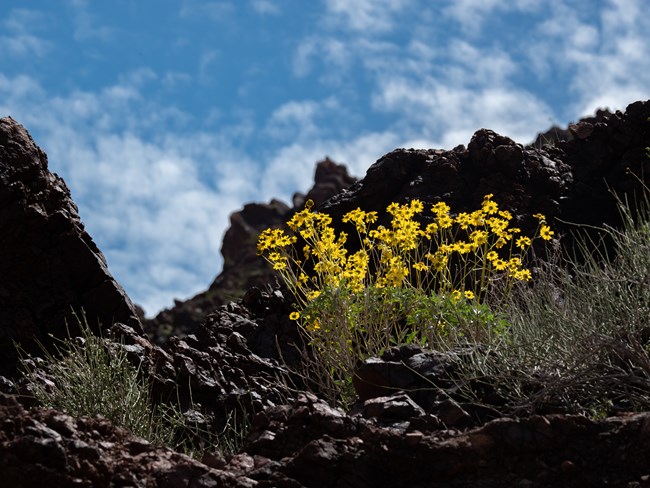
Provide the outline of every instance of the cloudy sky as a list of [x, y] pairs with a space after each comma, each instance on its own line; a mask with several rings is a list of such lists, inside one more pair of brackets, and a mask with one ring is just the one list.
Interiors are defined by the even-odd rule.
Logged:
[[206, 288], [221, 268], [220, 242], [230, 214], [249, 201], [266, 201], [275, 196], [289, 202], [292, 193], [309, 189], [315, 162], [326, 156], [347, 164], [351, 172], [360, 177], [377, 158], [396, 147], [448, 148], [468, 143], [474, 130], [486, 126], [525, 144], [554, 123], [562, 125], [605, 107], [623, 110], [632, 101], [650, 98], [650, 14], [645, 0], [8, 0], [0, 0], [0, 116], [10, 115], [24, 125], [49, 156], [50, 169], [66, 179], [87, 228], [105, 254], [113, 274], [149, 315]]

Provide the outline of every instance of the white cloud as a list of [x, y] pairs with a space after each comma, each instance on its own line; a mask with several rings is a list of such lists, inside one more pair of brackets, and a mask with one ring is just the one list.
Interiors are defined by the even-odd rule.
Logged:
[[485, 21], [486, 17], [497, 11], [504, 12], [512, 11], [527, 12], [537, 11], [543, 8], [552, 8], [536, 0], [513, 0], [505, 2], [501, 0], [448, 0], [449, 5], [442, 10], [443, 15], [453, 19], [459, 23], [465, 35], [473, 37], [478, 37], [481, 33], [482, 26]]
[[346, 139], [338, 138], [334, 139], [305, 137], [278, 149], [270, 158], [260, 179], [260, 185], [261, 195], [266, 199], [273, 197], [287, 201], [291, 201], [291, 197], [295, 191], [306, 191], [313, 185], [314, 163], [328, 157], [335, 161], [346, 165], [350, 174], [361, 178], [370, 166], [383, 155], [402, 145], [407, 141], [392, 131], [362, 133]]
[[312, 67], [311, 65], [312, 57], [317, 51], [317, 43], [315, 38], [307, 38], [301, 41], [294, 53], [292, 61], [292, 67], [293, 75], [297, 77], [303, 77], [307, 75], [311, 72]]
[[375, 96], [374, 103], [377, 109], [397, 114], [401, 118], [408, 114], [409, 125], [403, 132], [417, 136], [417, 127], [421, 127], [420, 135], [426, 140], [436, 140], [441, 148], [450, 149], [459, 144], [467, 144], [475, 131], [480, 128], [490, 128], [519, 142], [526, 143], [530, 142], [538, 131], [546, 125], [551, 111], [549, 107], [529, 93], [520, 89], [507, 89], [496, 86], [477, 89], [442, 83], [433, 77], [420, 82], [404, 79], [394, 78], [384, 82], [381, 91]]
[[162, 78], [162, 82], [165, 87], [171, 90], [173, 90], [186, 85], [191, 82], [192, 78], [188, 73], [177, 71], [167, 71]]
[[340, 105], [338, 100], [332, 96], [322, 101], [309, 100], [299, 101], [294, 100], [285, 103], [273, 111], [267, 122], [265, 131], [274, 138], [283, 139], [292, 139], [310, 137], [317, 135], [319, 131], [318, 120], [326, 115], [331, 115], [341, 111]]
[[321, 75], [321, 80], [327, 82], [335, 82], [339, 80], [340, 76], [344, 76], [345, 72], [352, 61], [351, 46], [347, 43], [339, 39], [333, 37], [319, 36], [313, 36], [302, 40], [295, 51], [292, 60], [292, 71], [294, 76], [299, 77], [304, 77], [312, 73], [314, 61], [323, 63], [329, 66], [330, 70]]
[[14, 9], [9, 12], [6, 18], [1, 24], [8, 33], [8, 35], [0, 35], [0, 51], [16, 57], [21, 57], [32, 56], [41, 57], [48, 53], [52, 46], [50, 42], [36, 35], [32, 30], [37, 30], [43, 26], [44, 21], [43, 16], [39, 11], [24, 9]]
[[[218, 134], [200, 133], [191, 134], [159, 132], [155, 141], [139, 135], [136, 120], [145, 107], [138, 85], [142, 72], [125, 77], [121, 85], [109, 86], [97, 93], [75, 91], [67, 95], [48, 99], [42, 87], [34, 80], [25, 76], [13, 78], [0, 75], [0, 109], [24, 124], [49, 156], [50, 169], [65, 177], [86, 227], [106, 256], [111, 271], [133, 299], [150, 314], [171, 305], [173, 297], [187, 297], [205, 289], [220, 269], [221, 261], [219, 250], [222, 235], [228, 225], [229, 214], [241, 206], [244, 201], [257, 199], [254, 165], [247, 157], [231, 147], [227, 139]], [[148, 117], [165, 118], [164, 113]]]
[[622, 109], [635, 100], [650, 98], [650, 18], [643, 14], [645, 4], [637, 0], [608, 0], [605, 7], [596, 12], [559, 0], [555, 0], [553, 9], [549, 9], [549, 16], [538, 26], [538, 35], [529, 45], [529, 56], [537, 70], [550, 78], [554, 72], [569, 73], [568, 88], [573, 100], [568, 110], [569, 118], [574, 120], [581, 116], [593, 114], [598, 108]]
[[278, 5], [270, 0], [252, 0], [251, 3], [252, 8], [258, 13], [261, 14], [266, 15], [270, 14], [275, 15], [280, 13], [280, 9], [279, 9]]
[[199, 80], [203, 82], [210, 82], [212, 78], [211, 73], [211, 66], [217, 62], [220, 54], [217, 50], [213, 49], [209, 49], [201, 54], [199, 61], [198, 72]]
[[324, 0], [329, 16], [326, 20], [330, 25], [340, 27], [345, 27], [353, 31], [366, 33], [380, 33], [392, 30], [394, 27], [397, 13], [405, 10], [413, 2], [410, 0]]

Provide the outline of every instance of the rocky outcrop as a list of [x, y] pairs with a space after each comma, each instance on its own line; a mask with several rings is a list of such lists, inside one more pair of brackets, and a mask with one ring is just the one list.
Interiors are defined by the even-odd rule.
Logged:
[[177, 300], [173, 308], [162, 311], [153, 319], [145, 322], [145, 327], [149, 336], [159, 343], [164, 343], [170, 335], [183, 336], [195, 330], [198, 325], [205, 320], [206, 315], [219, 306], [242, 297], [247, 290], [253, 287], [264, 287], [276, 281], [275, 274], [261, 257], [257, 255], [257, 239], [261, 231], [268, 227], [282, 226], [297, 211], [302, 210], [307, 199], [313, 200], [318, 206], [354, 183], [356, 179], [348, 174], [346, 167], [327, 158], [316, 164], [314, 184], [307, 194], [295, 193], [291, 207], [274, 199], [269, 204], [254, 203], [246, 204], [243, 209], [232, 214], [230, 218], [230, 226], [224, 236], [221, 251], [223, 258], [223, 269], [207, 290], [186, 301]]
[[[599, 109], [594, 116], [582, 118], [578, 123], [572, 123], [565, 127], [561, 127], [554, 125], [544, 132], [538, 134], [531, 146], [537, 148], [541, 148], [545, 145], [554, 145], [574, 139], [574, 136], [579, 139], [584, 138], [585, 131], [590, 124], [592, 128], [594, 124], [605, 122], [609, 117], [613, 115], [608, 109]], [[578, 125], [581, 125], [582, 129], [578, 130]]]
[[96, 329], [98, 324], [109, 325], [116, 321], [122, 321], [141, 331], [134, 306], [122, 288], [110, 275], [104, 257], [84, 228], [66, 185], [62, 179], [49, 171], [46, 155], [34, 142], [24, 127], [9, 117], [0, 119], [0, 256], [0, 375], [13, 375], [16, 367], [16, 342], [29, 351], [35, 340], [47, 343], [49, 334], [60, 337], [65, 335], [66, 321], [74, 332], [76, 322], [70, 311], [85, 312], [89, 324]]
[[636, 487], [649, 486], [650, 413], [643, 413], [594, 421], [578, 416], [533, 416], [526, 418], [502, 418], [466, 431], [444, 428], [434, 416], [421, 416], [386, 428], [362, 417], [348, 416], [310, 395], [300, 395], [294, 403], [270, 408], [256, 416], [243, 451], [227, 458], [208, 452], [200, 462], [166, 448], [154, 446], [101, 418], [73, 418], [55, 410], [35, 409], [27, 411], [11, 397], [0, 395], [0, 481], [2, 485], [29, 488], [74, 486], [209, 487], [363, 487], [408, 487], [431, 486], [492, 488], [527, 487], [582, 487], [589, 486]]
[[386, 429], [362, 417], [347, 416], [309, 395], [304, 395], [291, 405], [272, 408], [257, 416], [244, 450], [249, 457], [270, 459], [267, 470], [250, 470], [246, 475], [260, 481], [260, 486], [357, 487], [415, 487], [434, 486], [457, 487], [525, 487], [649, 486], [648, 456], [645, 451], [650, 445], [650, 414], [644, 413], [595, 421], [579, 416], [533, 416], [526, 418], [500, 418], [466, 431], [441, 427], [440, 420], [434, 416], [420, 415]]
[[272, 406], [292, 401], [296, 393], [305, 389], [306, 379], [291, 367], [299, 364], [303, 345], [295, 323], [287, 319], [292, 306], [279, 291], [267, 293], [254, 288], [249, 291], [239, 303], [232, 302], [217, 308], [194, 331], [183, 338], [173, 337], [161, 348], [126, 325], [117, 323], [112, 326], [109, 337], [127, 351], [130, 361], [140, 366], [143, 374], [150, 380], [153, 396], [157, 402], [179, 402], [184, 409], [198, 409], [201, 413], [201, 423], [216, 432], [223, 429], [230, 415], [236, 411], [238, 416], [251, 415]]
[[[455, 212], [471, 211], [479, 207], [485, 194], [492, 193], [502, 209], [509, 210], [514, 216], [515, 224], [526, 232], [534, 231], [537, 223], [531, 215], [542, 212], [560, 233], [568, 234], [576, 229], [575, 224], [590, 226], [617, 225], [620, 219], [612, 191], [620, 195], [642, 194], [639, 179], [650, 173], [650, 162], [644, 149], [650, 145], [650, 101], [631, 104], [624, 113], [601, 113], [596, 122], [582, 121], [570, 128], [574, 138], [538, 148], [519, 144], [490, 130], [482, 129], [476, 132], [467, 147], [460, 146], [450, 151], [398, 149], [380, 158], [368, 171], [365, 177], [347, 190], [330, 199], [318, 209], [333, 216], [336, 223], [344, 213], [358, 207], [379, 212], [381, 222], [388, 218], [385, 211], [388, 204], [418, 198], [427, 206], [442, 200], [449, 204]], [[571, 239], [564, 239], [566, 245], [571, 245]]]
[[257, 483], [242, 475], [214, 469], [187, 456], [162, 447], [157, 447], [125, 430], [114, 426], [104, 418], [86, 418], [76, 419], [57, 411], [44, 409], [25, 410], [14, 398], [0, 394], [0, 417], [3, 427], [0, 431], [0, 485], [7, 487], [37, 488], [46, 487], [91, 487], [96, 488], [122, 486], [147, 487], [255, 487]]

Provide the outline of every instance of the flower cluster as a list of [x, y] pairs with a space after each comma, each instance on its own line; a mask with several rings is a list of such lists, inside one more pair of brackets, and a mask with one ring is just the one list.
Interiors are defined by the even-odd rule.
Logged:
[[[543, 215], [537, 213], [538, 231], [534, 236], [524, 236], [519, 228], [511, 227], [512, 215], [499, 207], [490, 194], [484, 197], [481, 207], [477, 211], [454, 214], [445, 202], [436, 203], [426, 213], [423, 202], [416, 199], [404, 204], [392, 203], [385, 209], [391, 221], [386, 225], [377, 225], [378, 212], [355, 209], [343, 215], [342, 223], [350, 225], [353, 238], [346, 232], [335, 233], [330, 215], [312, 211], [313, 202], [308, 201], [304, 210], [297, 212], [287, 223], [290, 233], [280, 229], [266, 229], [259, 237], [258, 250], [280, 274], [297, 299], [296, 310], [289, 318], [299, 321], [318, 350], [338, 357], [351, 347], [354, 361], [381, 352], [374, 346], [369, 346], [368, 335], [384, 335], [389, 337], [372, 343], [383, 346], [405, 339], [430, 342], [430, 336], [424, 329], [394, 338], [395, 322], [405, 321], [410, 324], [440, 324], [441, 320], [423, 316], [427, 297], [437, 296], [445, 303], [474, 303], [476, 307], [485, 302], [490, 294], [500, 293], [503, 299], [515, 282], [531, 280], [531, 271], [524, 266], [524, 259], [535, 239], [550, 240], [553, 234]], [[419, 305], [390, 302], [395, 295]], [[439, 331], [449, 329], [438, 325], [432, 329]], [[374, 323], [391, 322], [371, 329]], [[330, 365], [329, 370], [335, 370], [338, 366]]]
[[[352, 224], [355, 228], [360, 249], [350, 254], [346, 247], [348, 233], [340, 232], [337, 236], [331, 225], [333, 220], [326, 214], [311, 211], [314, 202], [308, 201], [304, 210], [295, 214], [287, 223], [294, 235], [289, 235], [280, 229], [267, 229], [259, 236], [258, 249], [282, 276], [304, 305], [317, 296], [325, 288], [345, 287], [355, 293], [361, 293], [368, 287], [382, 288], [414, 285], [435, 292], [484, 298], [490, 283], [498, 279], [525, 281], [531, 280], [531, 271], [524, 267], [522, 258], [531, 246], [535, 237], [523, 236], [519, 228], [509, 226], [513, 216], [507, 211], [501, 210], [489, 193], [484, 198], [481, 208], [471, 213], [461, 212], [454, 216], [446, 203], [442, 202], [432, 205], [433, 221], [424, 227], [415, 217], [423, 213], [424, 205], [417, 198], [406, 204], [391, 203], [386, 210], [393, 217], [388, 227], [381, 225], [371, 228], [378, 218], [377, 212], [367, 212], [357, 208], [344, 215], [342, 222]], [[542, 214], [534, 214], [539, 221], [538, 237], [549, 241], [554, 235]], [[302, 257], [298, 256], [294, 247], [298, 240], [297, 235], [303, 239]], [[305, 271], [307, 260], [312, 262], [314, 275], [310, 277]], [[473, 288], [468, 288], [468, 278], [473, 278]]]

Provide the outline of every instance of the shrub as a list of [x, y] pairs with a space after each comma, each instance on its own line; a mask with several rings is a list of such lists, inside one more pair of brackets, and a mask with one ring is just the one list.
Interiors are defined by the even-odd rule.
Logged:
[[466, 365], [463, 375], [473, 391], [479, 398], [487, 383], [507, 399], [511, 409], [519, 413], [559, 411], [581, 413], [596, 417], [607, 415], [613, 410], [647, 410], [650, 406], [650, 247], [650, 193], [646, 187], [646, 194], [632, 205], [619, 199], [618, 203], [624, 225], [622, 229], [607, 227], [600, 229], [601, 237], [613, 243], [613, 251], [608, 254], [605, 247], [585, 236], [579, 237], [575, 257], [569, 254], [554, 266], [548, 265], [531, 286], [515, 290], [506, 309], [509, 327], [507, 336], [496, 338], [486, 347], [475, 350], [474, 361]]
[[174, 430], [168, 422], [183, 415], [172, 408], [154, 407], [148, 385], [141, 377], [139, 368], [130, 363], [125, 349], [92, 333], [84, 317], [78, 318], [82, 337], [62, 339], [51, 354], [43, 347], [45, 358], [36, 368], [33, 360], [23, 357], [21, 360], [30, 391], [40, 405], [63, 411], [74, 417], [102, 415], [118, 426], [124, 427], [155, 444], [172, 445], [174, 440]]
[[298, 322], [307, 336], [313, 359], [310, 372], [332, 402], [348, 403], [351, 398], [351, 377], [359, 362], [371, 356], [379, 355], [390, 345], [416, 343], [430, 347], [446, 347], [459, 341], [477, 341], [494, 334], [502, 334], [507, 325], [499, 313], [499, 307], [510, 294], [515, 282], [531, 280], [531, 273], [522, 263], [535, 238], [550, 240], [553, 234], [542, 215], [535, 215], [539, 222], [538, 232], [533, 236], [523, 236], [519, 228], [509, 227], [512, 217], [509, 212], [500, 210], [492, 195], [486, 195], [479, 210], [452, 216], [450, 207], [443, 202], [432, 205], [433, 221], [425, 226], [416, 218], [425, 210], [419, 199], [406, 204], [391, 203], [386, 210], [392, 217], [389, 227], [377, 225], [378, 214], [357, 209], [346, 213], [341, 222], [353, 226], [357, 250], [353, 253], [347, 250], [348, 233], [333, 231], [331, 216], [312, 210], [313, 203], [308, 201], [305, 209], [295, 214], [287, 224], [292, 233], [279, 229], [266, 229], [259, 237], [258, 250], [280, 274], [284, 282], [296, 298], [295, 310], [290, 317]]
[[236, 414], [231, 414], [221, 432], [211, 432], [201, 414], [192, 408], [185, 412], [180, 409], [180, 401], [176, 404], [154, 404], [151, 394], [150, 385], [142, 376], [140, 368], [129, 361], [126, 349], [120, 344], [93, 334], [84, 317], [78, 318], [81, 337], [62, 339], [52, 353], [43, 348], [44, 360], [34, 360], [25, 356], [21, 360], [30, 391], [41, 406], [61, 410], [74, 417], [102, 415], [116, 425], [126, 429], [156, 445], [163, 445], [199, 458], [204, 452], [218, 450], [228, 454], [238, 449], [249, 426], [249, 417], [237, 418]]

